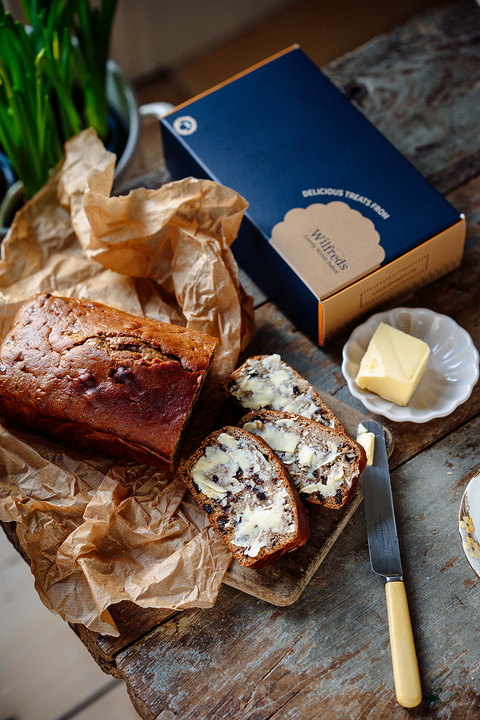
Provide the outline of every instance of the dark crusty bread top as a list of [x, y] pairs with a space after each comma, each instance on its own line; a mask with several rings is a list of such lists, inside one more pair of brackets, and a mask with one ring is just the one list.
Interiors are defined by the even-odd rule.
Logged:
[[243, 408], [246, 412], [259, 409], [265, 409], [298, 414], [339, 430], [343, 430], [341, 423], [335, 415], [322, 399], [317, 390], [277, 354], [269, 355], [253, 356], [249, 358], [223, 381], [221, 388], [223, 393]]
[[308, 517], [283, 465], [275, 454], [261, 439], [238, 427], [227, 426], [210, 434], [195, 453], [180, 467], [180, 475], [198, 503], [208, 514], [210, 521], [239, 564], [255, 569], [270, 565], [282, 555], [305, 543], [309, 533]]
[[363, 447], [344, 433], [324, 426], [314, 421], [297, 415], [265, 410], [258, 410], [245, 415], [239, 422], [239, 426], [261, 437], [275, 452], [286, 466], [302, 500], [321, 505], [333, 509], [340, 509], [350, 500], [355, 492], [359, 479], [366, 465], [366, 455]]
[[0, 402], [4, 413], [15, 420], [65, 440], [161, 467], [171, 467], [176, 460], [185, 427], [213, 356], [217, 340], [199, 332], [145, 318], [137, 317], [95, 302], [38, 294], [26, 302], [18, 312], [13, 325], [0, 350]]

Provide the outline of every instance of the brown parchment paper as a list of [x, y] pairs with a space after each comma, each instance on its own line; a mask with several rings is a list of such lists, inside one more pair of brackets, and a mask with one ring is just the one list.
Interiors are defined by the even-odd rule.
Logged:
[[[66, 144], [64, 159], [47, 185], [18, 212], [2, 245], [0, 268], [0, 341], [4, 338], [21, 303], [36, 292], [91, 299], [137, 314], [197, 329], [219, 338], [219, 348], [184, 452], [191, 450], [208, 433], [221, 405], [218, 382], [235, 368], [240, 350], [246, 346], [253, 330], [253, 302], [240, 285], [231, 247], [248, 203], [234, 191], [212, 182], [191, 178], [167, 184], [157, 190], [135, 189], [126, 196], [111, 197], [116, 157], [104, 148], [93, 130], [86, 130]], [[179, 609], [213, 606], [231, 556], [179, 479], [167, 472], [72, 448], [2, 420], [0, 431], [0, 521], [15, 522], [19, 543], [30, 560], [36, 588], [45, 605], [69, 622], [80, 623], [97, 632], [114, 635], [119, 634], [107, 608], [125, 599], [142, 606]]]

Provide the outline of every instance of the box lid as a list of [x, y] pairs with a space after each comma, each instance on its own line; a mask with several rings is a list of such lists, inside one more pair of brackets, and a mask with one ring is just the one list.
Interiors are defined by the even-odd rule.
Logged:
[[[317, 297], [322, 298], [376, 268], [387, 263], [458, 221], [460, 215], [331, 82], [297, 46], [261, 64], [183, 105], [162, 119], [167, 164], [176, 178], [199, 173], [234, 189], [249, 201], [248, 215], [285, 260], [298, 272]], [[319, 281], [318, 267], [312, 261], [319, 256], [331, 267]], [[178, 146], [172, 149], [172, 138]]]

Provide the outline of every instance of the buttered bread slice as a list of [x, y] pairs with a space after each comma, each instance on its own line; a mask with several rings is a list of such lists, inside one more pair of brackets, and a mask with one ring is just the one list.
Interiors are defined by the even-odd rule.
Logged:
[[310, 419], [291, 414], [265, 410], [250, 412], [240, 420], [239, 426], [263, 439], [275, 452], [287, 468], [298, 492], [303, 500], [333, 509], [341, 508], [352, 498], [366, 463], [366, 454], [363, 447], [344, 433], [324, 426]]
[[181, 467], [180, 476], [191, 491], [196, 501], [208, 514], [211, 523], [240, 565], [256, 569], [270, 565], [282, 555], [304, 544], [308, 538], [309, 526], [306, 511], [288, 476], [287, 472], [278, 457], [262, 439], [238, 427], [228, 426], [210, 434], [195, 453]]
[[247, 411], [262, 409], [272, 410], [296, 414], [311, 419], [324, 425], [343, 432], [343, 428], [337, 417], [324, 402], [316, 389], [287, 363], [282, 360], [279, 354], [250, 357], [222, 383], [222, 392]]

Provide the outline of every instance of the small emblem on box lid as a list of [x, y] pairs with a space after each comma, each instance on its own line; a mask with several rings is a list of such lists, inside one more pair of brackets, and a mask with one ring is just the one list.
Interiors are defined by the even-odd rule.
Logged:
[[173, 123], [173, 127], [178, 134], [186, 136], [191, 135], [197, 130], [198, 126], [197, 121], [191, 116], [187, 115], [185, 116], [177, 117]]

